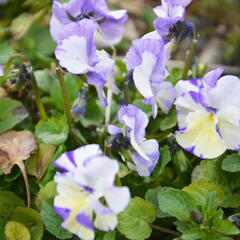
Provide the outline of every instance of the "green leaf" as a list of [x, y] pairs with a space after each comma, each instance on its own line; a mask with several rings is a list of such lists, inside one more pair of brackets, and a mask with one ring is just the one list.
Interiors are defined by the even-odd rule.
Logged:
[[[71, 74], [67, 73], [66, 75], [65, 73], [64, 79], [66, 84], [68, 96], [69, 96], [70, 105], [72, 105], [75, 100], [80, 89], [80, 88], [77, 81], [77, 77]], [[63, 99], [62, 92], [59, 81], [57, 79], [52, 83], [50, 94], [52, 102], [59, 110], [64, 110], [64, 103]]]
[[150, 189], [146, 192], [145, 199], [151, 203], [152, 203], [152, 204], [156, 211], [156, 216], [159, 218], [169, 217], [170, 215], [166, 213], [163, 213], [159, 208], [158, 200], [157, 195], [158, 197], [158, 193], [162, 188], [161, 186], [153, 189]]
[[66, 147], [64, 145], [60, 145], [57, 149], [50, 161], [49, 164], [48, 168], [47, 168], [46, 172], [41, 181], [40, 180], [41, 185], [45, 185], [52, 180], [53, 180], [53, 178], [57, 170], [52, 163], [63, 153], [66, 151]]
[[102, 234], [99, 235], [96, 240], [115, 240], [116, 238], [116, 232], [114, 231], [110, 231], [112, 232], [109, 232]]
[[220, 187], [217, 185], [213, 183], [205, 182], [195, 182], [184, 188], [183, 187], [183, 191], [187, 192], [191, 197], [195, 199], [196, 203], [201, 206], [206, 206], [208, 195], [212, 192], [216, 192], [216, 197], [214, 200], [214, 205], [217, 206], [218, 206], [223, 202], [224, 198], [224, 194]]
[[128, 206], [123, 212], [119, 214], [118, 219], [118, 230], [126, 237], [131, 240], [143, 240], [149, 238], [151, 234], [152, 230], [150, 226], [150, 225], [155, 219], [155, 211], [151, 204], [148, 202], [138, 197], [132, 198]]
[[35, 71], [35, 75], [39, 88], [48, 93], [51, 91], [51, 87], [53, 83], [53, 81], [57, 81], [56, 78], [56, 76], [48, 69], [43, 69], [45, 70], [41, 70]]
[[222, 164], [222, 169], [228, 172], [239, 172], [240, 170], [240, 155], [236, 153], [232, 154], [223, 159]]
[[67, 123], [66, 117], [64, 116], [60, 117], [62, 118], [50, 118], [46, 120], [40, 120], [36, 126], [35, 135], [36, 133], [37, 138], [41, 140], [43, 143], [48, 144], [58, 145], [63, 144], [66, 140], [68, 136], [69, 130]]
[[159, 208], [165, 213], [167, 213], [172, 216], [182, 221], [186, 221], [190, 220], [192, 210], [197, 210], [197, 207], [195, 203], [193, 198], [187, 193], [183, 191], [176, 189], [168, 187], [164, 187], [159, 190], [158, 197]]
[[168, 81], [174, 84], [172, 85], [174, 85], [181, 79], [182, 73], [182, 68], [172, 68], [168, 77], [167, 80]]
[[240, 230], [235, 225], [229, 221], [225, 220], [221, 220], [223, 221], [219, 221], [214, 225], [214, 229], [218, 232], [222, 233], [223, 234], [232, 235], [236, 235], [240, 234]]
[[2, 42], [1, 44], [0, 42], [0, 64], [6, 64], [6, 63], [8, 60], [15, 52], [11, 45], [6, 42]]
[[38, 151], [34, 154], [28, 159], [26, 165], [28, 174], [35, 176], [38, 180], [40, 180], [44, 174], [56, 149], [56, 146], [47, 144], [40, 144], [38, 148]]
[[5, 234], [8, 240], [30, 240], [31, 238], [30, 232], [29, 231], [27, 227], [26, 227], [22, 224], [17, 222], [11, 221], [7, 223], [5, 229]]
[[96, 102], [95, 100], [92, 100], [88, 102], [86, 111], [84, 115], [80, 120], [80, 121], [83, 125], [86, 128], [90, 126], [99, 126], [103, 121], [104, 117], [103, 112], [102, 112], [100, 107]]
[[152, 115], [152, 107], [147, 105], [143, 103], [141, 99], [137, 99], [133, 101], [133, 105], [137, 106], [139, 108], [144, 112], [146, 113], [148, 117], [151, 117]]
[[43, 201], [47, 199], [54, 198], [57, 192], [56, 191], [56, 183], [53, 181], [52, 181], [48, 183], [42, 188], [41, 188], [37, 196], [36, 201], [36, 206], [40, 209], [41, 209], [41, 205]]
[[163, 172], [166, 166], [171, 160], [171, 156], [169, 148], [166, 144], [165, 146], [164, 146], [160, 148], [161, 157], [160, 161], [161, 159], [161, 163], [160, 167], [158, 176], [159, 174], [160, 176]]
[[183, 232], [182, 239], [187, 240], [196, 240], [203, 239], [204, 235], [200, 228], [199, 227], [195, 227]]
[[31, 26], [33, 22], [33, 15], [30, 14], [25, 12], [26, 13], [23, 13], [17, 17], [13, 19], [14, 20], [11, 23], [10, 31], [11, 30], [13, 36], [17, 39], [19, 39], [23, 37], [27, 32]]
[[186, 155], [182, 149], [180, 149], [173, 157], [173, 162], [175, 167], [181, 172], [185, 172], [187, 171], [190, 164], [189, 160]]
[[22, 104], [20, 103], [22, 102], [17, 101], [7, 98], [2, 98], [4, 99], [0, 99], [0, 134], [12, 128], [29, 116], [26, 110]]
[[18, 207], [13, 212], [11, 220], [19, 222], [25, 225], [29, 230], [31, 234], [31, 240], [41, 240], [42, 238], [44, 229], [43, 226], [41, 218], [38, 212], [30, 208]]
[[236, 208], [240, 207], [240, 193], [231, 193], [227, 195], [226, 194], [224, 201], [221, 205], [222, 207], [227, 208]]
[[175, 111], [171, 111], [169, 114], [160, 121], [160, 125], [159, 126], [161, 131], [165, 131], [176, 126], [177, 122], [177, 118], [176, 113]]
[[73, 237], [71, 233], [61, 227], [62, 221], [62, 220], [58, 214], [53, 210], [53, 206], [52, 204], [53, 200], [51, 199], [47, 199], [42, 202], [42, 203], [40, 215], [41, 215], [43, 222], [45, 226], [48, 231], [59, 239], [68, 239]]
[[4, 240], [4, 233], [5, 225], [10, 218], [11, 218], [13, 212], [16, 207], [23, 207], [25, 206], [24, 201], [13, 193], [8, 191], [0, 191], [0, 240]]

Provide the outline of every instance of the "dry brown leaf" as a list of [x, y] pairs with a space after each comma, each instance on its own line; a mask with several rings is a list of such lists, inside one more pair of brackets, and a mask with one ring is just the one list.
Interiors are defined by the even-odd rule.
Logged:
[[20, 166], [21, 164], [22, 166], [23, 160], [24, 160], [28, 159], [31, 153], [37, 149], [37, 145], [34, 137], [31, 132], [27, 131], [9, 131], [5, 133], [0, 135], [0, 168], [3, 172], [5, 174], [9, 174], [11, 171], [12, 167], [16, 164]]

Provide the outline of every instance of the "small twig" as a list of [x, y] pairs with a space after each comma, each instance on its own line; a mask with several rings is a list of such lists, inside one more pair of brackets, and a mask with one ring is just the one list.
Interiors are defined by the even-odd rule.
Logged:
[[198, 40], [196, 36], [198, 34], [194, 34], [194, 36], [191, 47], [188, 54], [185, 64], [183, 71], [182, 78], [180, 79], [185, 80], [187, 80], [188, 76], [188, 73], [191, 67], [192, 62], [196, 51]]
[[20, 169], [23, 176], [24, 181], [27, 195], [27, 205], [29, 209], [31, 206], [31, 195], [29, 183], [27, 174], [25, 166], [23, 162], [19, 162], [21, 163], [18, 163], [18, 165]]
[[46, 120], [47, 119], [47, 115], [44, 107], [41, 101], [39, 89], [37, 83], [35, 76], [33, 72], [31, 72], [31, 82], [33, 89], [35, 97], [36, 104], [42, 120]]
[[182, 235], [178, 232], [177, 231], [162, 227], [151, 224], [151, 227], [156, 230], [166, 233], [171, 234], [169, 235], [177, 236], [178, 237]]
[[65, 81], [63, 76], [62, 71], [60, 68], [56, 68], [57, 75], [59, 80], [63, 96], [64, 104], [64, 108], [65, 116], [66, 116], [69, 127], [69, 130], [71, 130], [72, 120], [71, 110], [69, 98], [67, 91], [67, 89]]

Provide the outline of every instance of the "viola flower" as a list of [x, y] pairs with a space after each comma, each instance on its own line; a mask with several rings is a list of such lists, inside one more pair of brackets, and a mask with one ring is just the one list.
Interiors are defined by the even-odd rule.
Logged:
[[159, 34], [163, 37], [169, 34], [170, 29], [179, 21], [183, 21], [184, 20], [185, 8], [190, 4], [191, 0], [162, 0], [162, 5], [155, 8], [154, 9], [155, 14], [159, 17], [154, 21], [154, 25]]
[[107, 106], [107, 101], [105, 95], [103, 91], [104, 87], [108, 88], [114, 93], [119, 95], [120, 91], [117, 87], [114, 77], [114, 61], [110, 57], [104, 50], [100, 51], [96, 50], [96, 46], [94, 42], [94, 35], [97, 28], [97, 24], [92, 21], [84, 18], [81, 22], [77, 23], [71, 23], [67, 26], [62, 27], [61, 38], [64, 39], [60, 41], [57, 46], [55, 52], [56, 57], [59, 61], [60, 65], [68, 71], [74, 74], [88, 74], [88, 83], [96, 86], [100, 101], [101, 101], [104, 106]]
[[126, 56], [126, 60], [127, 66], [128, 71], [133, 71], [133, 79], [136, 87], [141, 94], [145, 98], [144, 103], [152, 106], [154, 119], [157, 115], [157, 102], [164, 113], [168, 113], [171, 108], [176, 94], [173, 85], [169, 82], [164, 81], [165, 76], [166, 72], [166, 61], [169, 57], [165, 50], [165, 46], [161, 38], [157, 39], [152, 39], [144, 38], [133, 41], [133, 45], [128, 52]]
[[94, 66], [100, 61], [96, 54], [96, 47], [94, 43], [94, 35], [98, 25], [89, 20], [82, 20], [79, 24], [73, 23], [69, 24], [67, 27], [63, 27], [61, 32], [62, 40], [58, 44], [55, 51], [56, 58], [58, 59], [61, 66], [65, 68], [70, 72], [74, 74], [83, 74], [88, 72], [93, 69]]
[[125, 209], [130, 199], [130, 193], [128, 187], [117, 187], [114, 185], [115, 175], [118, 173], [119, 169], [117, 161], [104, 156], [98, 145], [93, 144], [81, 147], [73, 151], [64, 153], [54, 163], [54, 165], [64, 172], [57, 172], [53, 180], [57, 183], [57, 195], [54, 200], [54, 210], [60, 215], [63, 220], [62, 227], [84, 240], [90, 240], [94, 239], [94, 226], [100, 230], [105, 231], [111, 231], [117, 226], [117, 214]]
[[218, 157], [228, 149], [233, 150], [240, 150], [240, 115], [239, 111], [240, 103], [240, 82], [238, 78], [230, 75], [219, 78], [222, 72], [220, 68], [205, 75], [203, 79], [190, 80], [183, 84], [182, 80], [176, 87], [178, 90], [178, 97], [175, 103], [177, 111], [179, 130], [176, 134], [176, 139], [179, 145], [200, 158], [209, 159]]
[[121, 10], [113, 11], [109, 9], [105, 0], [71, 0], [67, 3], [61, 4], [58, 0], [54, 0], [52, 10], [53, 12], [50, 24], [50, 29], [52, 37], [56, 42], [58, 42], [63, 39], [61, 37], [61, 32], [62, 27], [69, 24], [73, 22], [79, 22], [85, 19], [90, 19], [94, 21], [97, 25], [97, 33], [95, 37], [96, 44], [100, 47], [107, 47], [112, 46], [116, 44], [121, 41], [124, 30], [125, 24], [128, 18], [126, 10]]
[[[124, 141], [121, 146], [122, 147], [127, 146], [132, 152], [132, 159], [134, 164], [128, 162], [128, 167], [138, 172], [139, 175], [143, 177], [147, 177], [151, 174], [155, 167], [158, 161], [160, 155], [158, 142], [154, 139], [146, 140], [145, 137], [145, 130], [147, 126], [149, 121], [147, 115], [140, 109], [133, 105], [126, 106], [122, 106], [118, 113], [118, 119], [120, 123], [124, 124], [127, 130], [126, 134], [122, 129], [112, 125], [109, 125], [108, 129], [109, 133], [115, 136], [120, 136]], [[131, 148], [129, 145], [130, 142]]]
[[192, 79], [187, 81], [185, 80], [179, 80], [175, 87], [177, 94], [177, 96], [181, 96], [183, 94], [191, 91], [195, 92], [199, 92], [200, 89], [205, 87], [206, 88], [212, 88], [216, 86], [217, 81], [220, 77], [224, 71], [224, 69], [220, 68], [218, 68], [208, 73], [201, 79]]

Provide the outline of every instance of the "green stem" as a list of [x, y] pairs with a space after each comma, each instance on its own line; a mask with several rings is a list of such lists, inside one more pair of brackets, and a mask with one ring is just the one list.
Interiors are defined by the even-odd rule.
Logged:
[[166, 233], [171, 234], [169, 235], [177, 236], [178, 237], [182, 235], [178, 232], [167, 228], [166, 228], [158, 226], [151, 224], [151, 227], [156, 230]]
[[69, 130], [71, 130], [72, 120], [71, 110], [69, 98], [67, 91], [66, 83], [65, 82], [62, 71], [60, 68], [56, 68], [57, 75], [59, 80], [62, 91], [63, 98], [64, 102], [64, 112], [67, 119], [67, 121], [69, 126]]
[[193, 38], [191, 47], [188, 54], [185, 64], [183, 72], [182, 77], [181, 79], [183, 80], [187, 80], [188, 78], [188, 73], [191, 67], [192, 61], [194, 57], [196, 51], [198, 40], [196, 34], [194, 34], [194, 38]]
[[25, 166], [23, 162], [19, 162], [21, 163], [18, 163], [18, 165], [20, 169], [23, 176], [24, 181], [27, 195], [27, 207], [30, 208], [31, 206], [31, 195], [29, 183], [27, 174]]
[[38, 87], [37, 82], [35, 76], [33, 72], [31, 72], [31, 81], [35, 97], [36, 104], [42, 120], [46, 120], [47, 119], [47, 115], [44, 107], [41, 101], [39, 88]]

